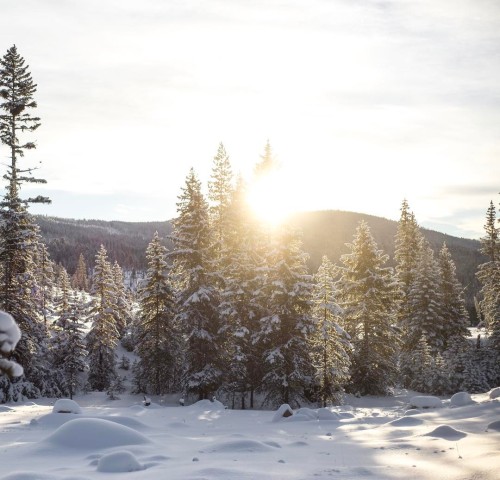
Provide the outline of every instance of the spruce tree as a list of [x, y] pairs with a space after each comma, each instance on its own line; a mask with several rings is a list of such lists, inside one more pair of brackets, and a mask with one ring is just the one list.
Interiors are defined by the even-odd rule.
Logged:
[[397, 232], [395, 239], [395, 251], [396, 271], [397, 279], [400, 284], [400, 303], [398, 315], [399, 322], [404, 324], [410, 315], [409, 294], [415, 280], [421, 243], [422, 235], [413, 213], [410, 212], [408, 203], [405, 198], [402, 204], [400, 219], [398, 223]]
[[228, 231], [229, 211], [233, 187], [233, 177], [229, 157], [222, 143], [220, 143], [216, 156], [214, 158], [211, 177], [208, 183], [208, 199], [210, 204], [209, 211], [217, 257], [220, 262], [221, 259], [221, 253], [224, 246], [225, 237]]
[[487, 372], [487, 375], [492, 378], [492, 384], [496, 386], [500, 380], [500, 337], [500, 229], [497, 227], [496, 210], [492, 201], [487, 212], [485, 228], [486, 235], [481, 240], [481, 253], [487, 256], [488, 260], [486, 263], [480, 265], [476, 275], [482, 284], [480, 306], [489, 337], [488, 342], [488, 348], [493, 359], [493, 367], [491, 372]]
[[87, 270], [87, 266], [82, 252], [80, 254], [75, 272], [72, 278], [72, 284], [73, 288], [78, 289], [84, 291], [88, 291], [89, 288]]
[[117, 261], [115, 261], [112, 267], [112, 273], [114, 294], [115, 314], [116, 325], [121, 339], [123, 337], [132, 319], [132, 307], [130, 303], [124, 283], [124, 275], [122, 270]]
[[225, 245], [222, 253], [227, 265], [224, 274], [225, 278], [220, 307], [223, 333], [227, 340], [225, 356], [230, 364], [225, 376], [224, 389], [230, 396], [234, 406], [238, 403], [241, 408], [254, 407], [254, 395], [260, 386], [263, 376], [261, 344], [255, 340], [260, 328], [259, 319], [265, 316], [267, 308], [263, 290], [266, 274], [265, 259], [259, 244], [261, 240], [252, 220], [246, 200], [246, 186], [240, 177], [233, 193], [230, 205]]
[[85, 345], [82, 318], [83, 320], [83, 314], [81, 306], [75, 293], [70, 291], [70, 281], [65, 269], [61, 277], [61, 296], [56, 313], [58, 316], [55, 322], [53, 335], [51, 343], [51, 357], [53, 370], [53, 374], [57, 377], [61, 391], [72, 399], [80, 385], [79, 375], [87, 368], [86, 360], [87, 352]]
[[312, 361], [315, 368], [315, 375], [319, 398], [323, 407], [329, 404], [340, 404], [343, 395], [344, 389], [349, 377], [350, 357], [350, 345], [347, 333], [340, 327], [342, 311], [337, 302], [337, 293], [335, 283], [335, 267], [326, 256], [323, 256], [321, 264], [314, 278], [313, 297], [313, 317], [315, 321], [315, 328], [310, 340]]
[[21, 186], [26, 183], [45, 183], [45, 181], [32, 176], [33, 168], [19, 166], [19, 161], [24, 155], [25, 151], [35, 148], [35, 142], [22, 140], [22, 134], [34, 132], [40, 125], [40, 119], [28, 113], [37, 106], [33, 96], [37, 90], [24, 59], [19, 55], [14, 45], [0, 60], [0, 139], [9, 151], [10, 161], [7, 165], [5, 194], [0, 202], [0, 307], [16, 318], [23, 334], [14, 356], [24, 367], [26, 377], [36, 384], [33, 386], [21, 379], [14, 388], [5, 379], [1, 388], [5, 393], [17, 388], [15, 396], [23, 395], [36, 396], [46, 385], [46, 377], [43, 373], [46, 369], [44, 357], [47, 338], [47, 331], [41, 320], [40, 309], [34, 294], [39, 291], [35, 263], [37, 239], [37, 229], [33, 218], [28, 211], [29, 203], [49, 203], [48, 198], [40, 196], [24, 199], [20, 197]]
[[92, 321], [92, 327], [87, 336], [87, 349], [89, 353], [89, 375], [88, 380], [91, 388], [100, 391], [106, 390], [116, 376], [115, 369], [115, 348], [118, 342], [119, 334], [116, 323], [116, 306], [114, 300], [115, 291], [111, 265], [108, 261], [106, 250], [102, 244], [96, 256], [93, 280], [93, 304], [89, 314]]
[[314, 372], [310, 361], [309, 350], [309, 339], [314, 327], [314, 321], [311, 314], [312, 300], [311, 302], [312, 278], [307, 274], [306, 261], [307, 256], [302, 250], [297, 233], [288, 228], [284, 228], [276, 237], [268, 259], [268, 280], [263, 289], [268, 299], [268, 314], [260, 320], [259, 342], [263, 348], [263, 361], [265, 372], [263, 379], [263, 388], [266, 394], [265, 402], [275, 405], [285, 403], [299, 406], [305, 398], [306, 391], [311, 385]]
[[186, 367], [183, 379], [183, 383], [186, 393], [194, 393], [201, 399], [210, 398], [222, 383], [223, 370], [219, 312], [218, 308], [220, 301], [217, 286], [219, 276], [214, 270], [213, 243], [209, 220], [208, 205], [201, 191], [201, 185], [192, 168], [188, 175], [177, 205], [178, 216], [173, 222], [173, 233], [171, 237], [174, 247], [169, 256], [173, 261], [177, 291], [176, 321], [180, 324], [186, 339], [185, 361]]
[[343, 264], [340, 270], [339, 291], [339, 304], [344, 310], [344, 328], [350, 336], [353, 349], [351, 360], [351, 379], [348, 387], [351, 392], [367, 395], [383, 395], [390, 392], [390, 388], [394, 386], [396, 379], [399, 339], [394, 326], [397, 312], [397, 290], [392, 269], [384, 266], [389, 258], [377, 246], [366, 222], [360, 222], [355, 234], [353, 243], [348, 245], [350, 253], [340, 257]]
[[169, 268], [166, 261], [167, 248], [161, 244], [159, 234], [156, 232], [146, 251], [146, 257], [148, 261], [148, 271], [139, 291], [140, 311], [137, 328], [137, 343], [136, 352], [140, 359], [136, 369], [141, 372], [142, 381], [148, 392], [159, 396], [173, 390], [178, 384], [183, 349], [182, 340], [178, 326], [175, 321], [175, 294], [169, 276]]
[[469, 333], [468, 327], [469, 323], [468, 315], [463, 296], [463, 288], [458, 281], [456, 275], [456, 268], [450, 253], [445, 243], [444, 243], [439, 253], [438, 264], [439, 262], [440, 288], [442, 297], [441, 310], [443, 318], [443, 329], [442, 334], [443, 346], [441, 351], [448, 349], [451, 337], [461, 336], [464, 339], [468, 337]]

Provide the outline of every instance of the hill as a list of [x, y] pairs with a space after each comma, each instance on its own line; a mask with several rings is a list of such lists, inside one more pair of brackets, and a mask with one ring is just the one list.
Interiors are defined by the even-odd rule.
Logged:
[[[89, 267], [93, 265], [96, 252], [102, 243], [107, 250], [111, 261], [117, 261], [126, 270], [143, 270], [146, 266], [145, 250], [156, 230], [163, 239], [170, 234], [172, 228], [170, 222], [132, 222], [64, 219], [44, 216], [38, 216], [37, 221], [52, 258], [57, 263], [61, 263], [71, 274], [74, 270], [79, 256], [82, 252]], [[389, 254], [393, 266], [394, 240], [397, 228], [397, 222], [383, 218], [359, 213], [333, 210], [298, 213], [290, 218], [290, 224], [302, 231], [304, 250], [310, 255], [309, 266], [311, 272], [315, 272], [320, 264], [322, 255], [326, 255], [335, 263], [339, 261], [341, 255], [349, 251], [345, 244], [352, 241], [357, 224], [363, 219], [367, 222], [379, 247]], [[475, 275], [478, 265], [484, 262], [485, 258], [479, 253], [479, 241], [461, 238], [426, 229], [421, 230], [436, 252], [446, 243], [457, 266], [457, 276], [464, 287], [468, 310], [474, 314], [474, 298], [480, 287]]]

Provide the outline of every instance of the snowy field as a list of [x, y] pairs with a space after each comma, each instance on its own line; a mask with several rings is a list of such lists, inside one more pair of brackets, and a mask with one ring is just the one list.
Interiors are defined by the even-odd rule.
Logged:
[[[154, 403], [148, 407], [143, 406], [138, 396], [122, 395], [121, 400], [109, 401], [104, 394], [95, 393], [76, 397], [82, 413], [53, 413], [54, 401], [46, 399], [22, 404], [0, 405], [0, 479], [5, 480], [38, 480], [61, 479], [69, 480], [126, 478], [133, 479], [314, 479], [319, 478], [364, 479], [496, 480], [500, 478], [500, 388], [486, 394], [472, 395], [472, 404], [467, 394], [444, 400], [440, 408], [410, 409], [410, 398], [416, 394], [404, 391], [392, 398], [347, 398], [348, 405], [327, 410], [304, 409], [287, 418], [277, 418], [274, 411], [240, 411], [224, 409], [221, 403], [205, 401], [189, 406], [165, 406]], [[433, 402], [428, 398], [414, 401], [424, 406]]]

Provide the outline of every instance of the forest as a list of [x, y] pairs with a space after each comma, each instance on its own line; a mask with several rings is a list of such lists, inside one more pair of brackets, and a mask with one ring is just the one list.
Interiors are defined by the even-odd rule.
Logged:
[[[344, 252], [334, 259], [324, 253], [310, 265], [296, 223], [274, 227], [258, 219], [250, 210], [246, 200], [247, 183], [233, 175], [229, 155], [220, 143], [206, 191], [193, 168], [188, 173], [178, 195], [177, 214], [162, 238], [153, 224], [144, 254], [146, 272], [136, 288], [128, 289], [121, 264], [108, 256], [113, 245], [98, 245], [91, 265], [86, 243], [63, 255], [77, 259], [74, 267], [52, 259], [36, 219], [29, 211], [30, 204], [51, 202], [46, 196], [22, 198], [22, 187], [28, 183], [45, 183], [23, 164], [25, 154], [36, 146], [31, 137], [42, 122], [34, 113], [36, 87], [24, 60], [13, 45], [0, 61], [0, 135], [2, 151], [9, 155], [0, 210], [0, 308], [14, 317], [22, 333], [16, 351], [7, 360], [22, 366], [23, 372], [8, 370], [0, 378], [0, 403], [29, 398], [74, 396], [75, 392], [105, 391], [111, 396], [124, 389], [118, 368], [132, 368], [135, 392], [159, 395], [176, 392], [193, 399], [224, 398], [234, 408], [246, 409], [286, 403], [296, 407], [312, 401], [322, 406], [339, 404], [345, 391], [358, 395], [390, 395], [395, 387], [402, 386], [422, 392], [442, 394], [458, 391], [484, 392], [500, 383], [500, 245], [497, 212], [493, 200], [486, 211], [485, 232], [479, 247], [482, 260], [475, 273], [478, 282], [477, 295], [473, 298], [477, 320], [486, 334], [470, 339], [470, 316], [448, 243], [443, 242], [435, 253], [406, 200], [402, 202], [390, 255], [379, 246], [367, 221], [357, 222]], [[266, 175], [273, 166], [273, 154], [269, 141], [254, 169], [255, 179]], [[118, 343], [134, 353], [137, 359], [131, 366], [115, 354]]]

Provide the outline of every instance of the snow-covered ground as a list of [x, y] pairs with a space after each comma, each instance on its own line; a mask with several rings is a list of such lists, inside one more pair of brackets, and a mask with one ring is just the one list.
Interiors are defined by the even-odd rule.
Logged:
[[[240, 411], [224, 409], [220, 403], [207, 401], [184, 407], [175, 405], [172, 398], [166, 406], [154, 402], [148, 407], [143, 407], [140, 396], [122, 395], [121, 400], [109, 401], [104, 394], [94, 393], [77, 397], [82, 413], [52, 413], [55, 402], [47, 399], [21, 404], [0, 405], [0, 480], [69, 480], [127, 478], [132, 479], [314, 479], [318, 478], [369, 479], [492, 480], [500, 478], [500, 397], [486, 394], [472, 395], [473, 404], [465, 394], [452, 401], [444, 400], [442, 408], [410, 409], [410, 399], [415, 393], [403, 391], [392, 398], [347, 398], [348, 405], [327, 410], [304, 409], [287, 418], [276, 419], [273, 411]], [[71, 411], [71, 402], [62, 402], [55, 410]]]

